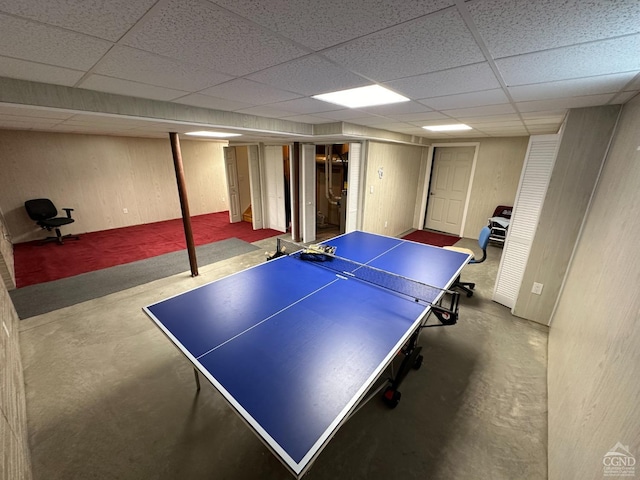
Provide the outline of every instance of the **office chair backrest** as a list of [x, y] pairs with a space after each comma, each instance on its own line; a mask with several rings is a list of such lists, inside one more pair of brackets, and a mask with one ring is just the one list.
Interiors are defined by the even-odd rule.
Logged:
[[489, 240], [490, 233], [491, 231], [489, 227], [485, 225], [481, 231], [478, 239], [479, 245], [482, 250], [486, 250]]
[[33, 199], [25, 202], [25, 208], [30, 218], [36, 222], [45, 220], [56, 217], [58, 213], [56, 208], [52, 201], [48, 199]]
[[491, 229], [487, 226], [484, 226], [479, 235], [478, 243], [483, 252], [483, 256], [479, 259], [473, 259], [468, 263], [481, 263], [485, 261], [487, 256], [486, 251], [488, 245], [490, 233], [491, 233]]

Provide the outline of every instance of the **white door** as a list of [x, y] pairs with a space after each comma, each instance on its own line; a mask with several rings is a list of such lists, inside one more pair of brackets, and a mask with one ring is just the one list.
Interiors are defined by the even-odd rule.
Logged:
[[242, 214], [240, 206], [240, 198], [238, 180], [237, 161], [236, 156], [235, 147], [224, 147], [225, 169], [227, 180], [227, 184], [229, 204], [229, 211], [230, 223], [240, 222], [242, 219]]
[[265, 193], [264, 197], [266, 201], [265, 216], [265, 227], [286, 233], [286, 218], [284, 193], [285, 189], [283, 153], [282, 146], [264, 146], [264, 163]]
[[248, 148], [248, 161], [250, 185], [252, 220], [253, 229], [260, 229], [264, 228], [263, 215], [262, 189], [260, 172], [259, 151], [257, 145], [250, 145]]
[[300, 191], [301, 221], [302, 241], [305, 243], [316, 241], [316, 176], [315, 145], [302, 145], [302, 156], [300, 174], [301, 176], [300, 181], [301, 187]]
[[425, 224], [425, 228], [458, 235], [461, 233], [464, 212], [470, 177], [475, 151], [475, 147], [439, 147], [435, 150]]

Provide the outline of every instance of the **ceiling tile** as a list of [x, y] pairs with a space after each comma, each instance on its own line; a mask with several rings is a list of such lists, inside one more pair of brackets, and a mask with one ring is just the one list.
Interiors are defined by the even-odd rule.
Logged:
[[566, 115], [548, 115], [550, 116], [545, 116], [537, 118], [528, 119], [524, 119], [524, 123], [527, 127], [531, 127], [540, 125], [551, 124], [560, 124], [563, 122]]
[[463, 123], [468, 123], [472, 122], [477, 123], [492, 123], [499, 122], [520, 121], [520, 116], [514, 112], [510, 114], [492, 115], [486, 115], [481, 117], [475, 116], [471, 116], [469, 117], [465, 116], [457, 117], [457, 120]]
[[391, 122], [390, 119], [385, 117], [371, 115], [366, 117], [357, 118], [349, 120], [348, 123], [350, 123], [367, 126], [373, 126]]
[[548, 124], [543, 124], [530, 126], [526, 127], [531, 134], [553, 134], [558, 133], [559, 129], [560, 129], [561, 123], [550, 123]]
[[396, 126], [397, 130], [397, 131], [406, 132], [411, 132], [414, 134], [426, 135], [426, 133], [424, 129], [420, 126], [402, 122], [397, 122], [397, 123], [392, 124]]
[[471, 121], [467, 121], [466, 123], [473, 128], [477, 128], [481, 129], [488, 128], [515, 127], [524, 128], [524, 123], [520, 120], [516, 120], [500, 122], [484, 122], [481, 118], [479, 122]]
[[265, 117], [276, 118], [280, 118], [289, 116], [293, 113], [290, 111], [274, 108], [269, 105], [262, 105], [260, 106], [254, 106], [240, 109], [236, 109], [236, 112]]
[[494, 136], [477, 130], [470, 130], [468, 131], [454, 132], [448, 137], [453, 138], [482, 138]]
[[311, 115], [296, 115], [292, 116], [284, 117], [283, 120], [289, 120], [287, 121], [314, 124], [333, 123], [333, 120]]
[[5, 77], [68, 86], [72, 86], [83, 76], [84, 72], [70, 69], [37, 63], [5, 57], [0, 57], [0, 71]]
[[548, 110], [555, 108], [576, 108], [603, 105], [613, 98], [614, 94], [604, 94], [602, 95], [595, 95], [574, 97], [558, 99], [523, 102], [516, 103], [516, 106], [520, 112], [530, 112]]
[[393, 131], [403, 132], [410, 131], [416, 131], [416, 126], [403, 123], [399, 122], [390, 122], [388, 123], [376, 124], [375, 128], [383, 129]]
[[231, 111], [239, 110], [245, 108], [252, 107], [250, 103], [209, 96], [195, 93], [173, 100], [173, 102], [197, 107], [208, 108], [216, 110]]
[[210, 3], [197, 0], [168, 0], [143, 22], [130, 31], [120, 43], [144, 50], [208, 67], [215, 66], [216, 70], [233, 75], [245, 75], [292, 59], [308, 53], [280, 37], [264, 30]]
[[310, 55], [258, 72], [247, 77], [247, 78], [276, 87], [306, 95], [312, 95], [331, 92], [371, 84], [371, 82], [317, 55]]
[[251, 103], [257, 105], [273, 103], [281, 101], [290, 100], [301, 97], [299, 95], [289, 92], [267, 85], [244, 79], [237, 79], [203, 90], [200, 93], [212, 96]]
[[[315, 123], [344, 121], [432, 138], [419, 128], [423, 125], [462, 122], [487, 131], [443, 135], [452, 138], [507, 134], [521, 134], [523, 120], [533, 133], [555, 129], [564, 119], [568, 108], [626, 102], [640, 91], [640, 25], [638, 0], [500, 0], [367, 0], [307, 2], [280, 0], [143, 0], [127, 3], [122, 0], [52, 0], [45, 5], [39, 0], [0, 0], [0, 72], [3, 88], [30, 88], [14, 78], [72, 87], [89, 88], [131, 96], [167, 100], [195, 108], [179, 107], [206, 123], [206, 109]], [[381, 83], [411, 98], [412, 102], [355, 110], [300, 97], [372, 83]], [[172, 125], [162, 125], [157, 132], [147, 124], [133, 124], [111, 119], [88, 118], [68, 122], [88, 132], [149, 132], [163, 135]], [[53, 131], [52, 123], [17, 112], [9, 121], [22, 125], [36, 124]], [[489, 49], [509, 56], [488, 63], [474, 39], [482, 39]], [[460, 17], [457, 12], [468, 8], [473, 13]], [[4, 111], [0, 103], [0, 115], [13, 115]], [[544, 24], [519, 25], [538, 21]]]
[[550, 118], [552, 117], [561, 121], [565, 118], [566, 114], [566, 109], [562, 108], [557, 109], [543, 111], [529, 112], [522, 112], [521, 115], [525, 121], [543, 118]]
[[[106, 52], [112, 44], [106, 41], [85, 35], [38, 23], [0, 14], [0, 55], [84, 71], [92, 67]], [[63, 44], [65, 48], [60, 48]]]
[[527, 134], [527, 129], [523, 126], [509, 126], [507, 127], [503, 126], [499, 127], [495, 127], [479, 126], [474, 129], [482, 132], [492, 134], [504, 132], [518, 133]]
[[525, 130], [526, 131], [511, 131], [513, 132], [504, 131], [490, 132], [492, 133], [486, 132], [486, 136], [494, 138], [509, 137], [527, 137], [531, 135]]
[[310, 48], [317, 50], [341, 43], [436, 11], [455, 4], [455, 0], [324, 0], [320, 2], [293, 2], [286, 0], [215, 0], [215, 3]]
[[325, 118], [329, 118], [334, 120], [343, 121], [348, 121], [355, 118], [359, 118], [363, 116], [363, 112], [359, 110], [347, 108], [348, 109], [337, 110], [326, 112], [319, 113], [318, 116]]
[[232, 79], [232, 77], [202, 66], [186, 63], [128, 47], [114, 46], [92, 71], [95, 73], [157, 86], [192, 92], [216, 85]]
[[578, 96], [599, 94], [616, 92], [622, 88], [635, 77], [633, 72], [619, 74], [590, 77], [568, 80], [510, 87], [508, 89], [512, 97], [516, 101], [526, 101], [559, 98], [567, 96]]
[[187, 92], [144, 84], [100, 75], [91, 75], [78, 86], [81, 88], [128, 96], [165, 101], [171, 100], [186, 94]]
[[274, 103], [269, 106], [281, 110], [285, 110], [301, 114], [312, 114], [336, 110], [337, 106], [336, 105], [310, 98], [301, 98], [282, 102]]
[[419, 99], [443, 96], [497, 88], [501, 86], [487, 62], [485, 62], [429, 74], [421, 75], [388, 82], [385, 84], [390, 88], [413, 99]]
[[442, 132], [433, 132], [425, 131], [425, 136], [429, 138], [430, 139], [448, 139], [453, 138], [449, 134]]
[[419, 122], [450, 119], [450, 118], [438, 112], [431, 111], [431, 112], [414, 113], [406, 114], [394, 115], [390, 115], [390, 118], [401, 121], [414, 123]]
[[478, 0], [466, 4], [474, 23], [494, 58], [498, 58], [610, 38], [640, 32], [640, 3], [636, 0], [588, 0], [539, 1], [523, 0]]
[[500, 114], [507, 114], [512, 113], [516, 110], [509, 104], [501, 104], [499, 105], [492, 105], [477, 107], [454, 109], [441, 111], [443, 113], [454, 118], [471, 118], [481, 116], [488, 116]]
[[489, 105], [509, 103], [509, 100], [501, 89], [494, 89], [478, 92], [474, 92], [441, 97], [420, 99], [419, 102], [435, 110], [446, 110]]
[[106, 2], [102, 0], [48, 0], [44, 2], [37, 0], [0, 0], [0, 11], [31, 19], [109, 40], [116, 41], [129, 30], [144, 13], [154, 4], [157, 0], [110, 0]]
[[633, 71], [638, 72], [640, 68], [640, 34], [615, 39], [556, 49], [496, 60], [496, 64], [508, 86], [522, 85], [593, 76]]
[[378, 81], [386, 81], [480, 62], [486, 60], [456, 9], [449, 9], [440, 13], [431, 15], [384, 30], [325, 51], [324, 55], [356, 72]]
[[412, 102], [403, 102], [385, 105], [361, 108], [357, 109], [364, 113], [387, 116], [429, 112], [433, 110], [430, 108], [417, 102], [410, 101]]

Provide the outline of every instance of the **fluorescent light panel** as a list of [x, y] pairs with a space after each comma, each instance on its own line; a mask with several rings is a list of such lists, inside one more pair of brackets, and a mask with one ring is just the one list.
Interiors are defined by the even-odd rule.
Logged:
[[208, 131], [195, 131], [193, 132], [189, 132], [185, 133], [186, 135], [195, 136], [207, 137], [216, 138], [223, 138], [241, 136], [241, 134], [235, 133], [222, 132]]
[[465, 124], [451, 124], [449, 125], [425, 126], [421, 128], [428, 130], [435, 132], [456, 131], [469, 130], [473, 128]]
[[351, 108], [358, 108], [381, 105], [404, 102], [409, 101], [410, 99], [378, 85], [371, 85], [369, 86], [361, 87], [318, 95], [314, 95], [313, 98], [327, 102]]

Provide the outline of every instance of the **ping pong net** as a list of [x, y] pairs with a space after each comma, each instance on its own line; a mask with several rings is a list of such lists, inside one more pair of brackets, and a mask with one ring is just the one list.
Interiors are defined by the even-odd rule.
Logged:
[[[336, 248], [326, 244], [302, 245], [282, 239], [277, 239], [277, 251], [267, 258], [271, 259], [286, 255], [303, 261], [314, 262], [320, 267], [333, 271], [343, 278], [352, 278], [396, 293], [406, 297], [416, 302], [421, 302], [431, 306], [431, 310], [441, 323], [445, 325], [452, 325], [457, 322], [459, 293], [443, 288], [431, 285], [365, 264], [336, 255]], [[449, 299], [448, 306], [444, 306], [445, 298]]]

